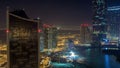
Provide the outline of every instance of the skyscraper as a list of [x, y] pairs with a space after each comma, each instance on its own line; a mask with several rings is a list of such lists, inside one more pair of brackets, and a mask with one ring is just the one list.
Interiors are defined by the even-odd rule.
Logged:
[[106, 12], [106, 5], [105, 0], [94, 0], [92, 1], [93, 5], [93, 10], [94, 14], [93, 19], [93, 33], [92, 42], [95, 44], [99, 45], [104, 38], [106, 38], [106, 35], [107, 29], [105, 16]]
[[58, 31], [57, 27], [51, 25], [45, 24], [43, 24], [43, 29], [44, 27], [43, 31], [44, 29], [44, 49], [49, 50], [51, 50], [57, 46], [57, 29]]
[[91, 29], [89, 24], [81, 24], [80, 29], [80, 40], [81, 44], [90, 44], [91, 42]]
[[9, 30], [7, 34], [8, 34], [7, 40], [8, 42], [8, 68], [39, 68], [39, 49], [40, 51], [38, 42], [39, 40], [38, 33], [37, 29], [38, 31], [38, 22], [37, 20], [29, 19], [23, 10], [18, 10], [11, 12], [7, 12], [7, 29]]
[[111, 40], [114, 39], [118, 39], [119, 38], [120, 28], [119, 29], [120, 25], [119, 22], [120, 24], [120, 6], [110, 6], [112, 7], [108, 7], [107, 10], [107, 23], [109, 27], [108, 32], [109, 33], [109, 37]]

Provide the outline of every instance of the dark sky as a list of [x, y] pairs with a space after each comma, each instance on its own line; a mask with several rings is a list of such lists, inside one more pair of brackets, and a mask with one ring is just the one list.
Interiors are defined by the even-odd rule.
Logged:
[[[5, 23], [6, 7], [7, 5], [10, 6], [11, 11], [12, 10], [22, 8], [24, 8], [25, 11], [30, 18], [35, 18], [40, 17], [43, 22], [46, 23], [58, 25], [80, 25], [80, 23], [91, 23], [92, 21], [92, 14], [93, 16], [92, 9], [92, 3], [91, 1], [93, 0], [0, 0], [0, 27], [5, 27]], [[112, 1], [108, 0], [111, 2], [109, 3], [113, 3], [113, 1], [117, 1], [117, 0], [110, 0]], [[116, 3], [120, 3], [120, 0], [118, 0], [119, 2]]]
[[107, 2], [107, 6], [120, 6], [120, 0], [106, 0]]
[[18, 8], [16, 9], [20, 8], [24, 8], [24, 9], [29, 17], [31, 18], [35, 18], [40, 17], [43, 22], [57, 25], [80, 25], [80, 23], [90, 23], [91, 21], [91, 15], [92, 17], [91, 10], [91, 0], [81, 0], [83, 1], [79, 0], [0, 0], [0, 26], [6, 27], [5, 26], [5, 14], [6, 6], [9, 5], [11, 10]]

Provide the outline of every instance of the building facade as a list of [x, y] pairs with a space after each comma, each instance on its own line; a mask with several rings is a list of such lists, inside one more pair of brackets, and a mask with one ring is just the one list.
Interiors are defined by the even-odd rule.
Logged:
[[16, 10], [11, 12], [7, 11], [7, 29], [9, 30], [7, 34], [8, 51], [8, 67], [6, 68], [39, 68], [39, 43], [38, 30], [37, 32], [38, 28], [38, 22], [37, 20], [29, 19], [26, 14], [23, 10]]
[[44, 49], [48, 50], [46, 51], [53, 50], [55, 47], [56, 49], [57, 43], [57, 31], [58, 31], [57, 27], [51, 26], [47, 24], [43, 24], [43, 28], [44, 36]]
[[6, 43], [6, 32], [7, 34], [5, 27], [4, 29], [0, 29], [0, 43]]
[[90, 44], [91, 42], [91, 34], [92, 36], [91, 26], [88, 24], [81, 24], [80, 29], [80, 40], [81, 44]]
[[94, 14], [93, 19], [93, 34], [92, 39], [93, 45], [100, 45], [102, 40], [105, 38], [106, 38], [107, 31], [106, 18], [105, 20], [106, 8], [106, 4], [105, 0], [94, 0], [92, 1], [93, 5], [93, 10]]
[[109, 26], [108, 31], [109, 35], [108, 38], [111, 39], [116, 39], [114, 38], [119, 39], [120, 38], [120, 34], [119, 36], [120, 32], [120, 27], [119, 29], [120, 25], [120, 6], [111, 6], [113, 7], [108, 7], [107, 10], [107, 18], [108, 28]]

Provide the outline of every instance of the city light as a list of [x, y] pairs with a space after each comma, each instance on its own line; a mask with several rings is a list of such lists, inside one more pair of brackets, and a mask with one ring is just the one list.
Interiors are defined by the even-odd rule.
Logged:
[[109, 48], [104, 48], [107, 50]]
[[42, 32], [42, 30], [40, 29], [38, 29], [38, 33]]
[[72, 54], [69, 56], [74, 57], [76, 56], [74, 52], [71, 51], [70, 53]]
[[9, 30], [6, 30], [6, 33], [9, 33]]
[[103, 39], [104, 42], [107, 43], [110, 41], [107, 39]]
[[51, 26], [47, 24], [43, 24], [43, 27], [46, 28], [50, 28]]
[[89, 24], [83, 23], [85, 24], [81, 24], [80, 26], [85, 27], [91, 26]]
[[[0, 12], [0, 68], [120, 68], [120, 4], [120, 0], [82, 0], [84, 1], [78, 0], [71, 0], [68, 2], [64, 1], [66, 0], [61, 0], [56, 2], [56, 0], [48, 1], [43, 1], [39, 0], [35, 1], [25, 1], [25, 3], [21, 0], [18, 1], [14, 0], [15, 5], [13, 5], [12, 1], [8, 3], [6, 0], [1, 1], [3, 2], [0, 1], [1, 7], [2, 5]], [[10, 8], [6, 7], [6, 11], [5, 8], [7, 4], [7, 3], [13, 7]], [[26, 10], [24, 10], [19, 8], [17, 8], [21, 6], [21, 8], [26, 8]], [[26, 11], [27, 9], [28, 13]], [[33, 17], [35, 18], [30, 18]]]
[[111, 7], [107, 7], [109, 8], [106, 10], [111, 11], [116, 11], [120, 10], [120, 6], [115, 6]]

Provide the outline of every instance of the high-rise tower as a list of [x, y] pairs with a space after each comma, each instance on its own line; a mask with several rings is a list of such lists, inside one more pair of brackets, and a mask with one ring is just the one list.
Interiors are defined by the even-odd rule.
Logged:
[[115, 39], [119, 39], [120, 37], [119, 33], [120, 35], [120, 27], [119, 29], [120, 25], [120, 6], [110, 6], [112, 7], [108, 7], [107, 10], [107, 22], [109, 29], [108, 28], [109, 37], [108, 38], [112, 40]]
[[39, 38], [38, 31], [39, 23], [38, 25], [39, 21], [37, 20], [29, 19], [29, 18], [24, 11], [25, 10], [17, 10], [10, 12], [7, 9], [7, 31], [8, 29], [7, 34], [7, 42], [8, 48], [7, 46], [8, 50], [8, 67], [6, 68], [40, 68], [39, 65], [40, 67], [39, 62], [39, 53], [40, 55], [39, 50], [40, 50], [39, 47], [40, 49], [39, 44]]
[[94, 14], [93, 19], [93, 41], [92, 39], [93, 44], [95, 44], [99, 45], [102, 41], [102, 40], [106, 38], [107, 29], [106, 22], [105, 18], [106, 8], [105, 0], [94, 0], [92, 1], [93, 5], [93, 10]]
[[83, 23], [82, 25], [81, 23], [80, 30], [80, 40], [81, 44], [90, 44], [91, 42], [91, 30], [90, 26], [91, 28], [90, 24], [87, 24]]

